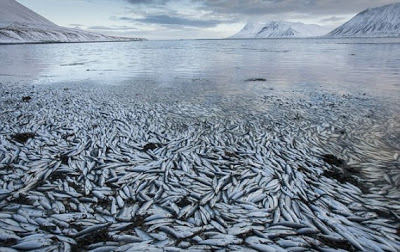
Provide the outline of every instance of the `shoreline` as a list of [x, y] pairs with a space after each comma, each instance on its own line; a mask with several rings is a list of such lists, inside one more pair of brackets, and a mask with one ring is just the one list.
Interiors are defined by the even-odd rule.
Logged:
[[[381, 249], [395, 252], [400, 246], [398, 220], [400, 213], [398, 187], [400, 183], [400, 174], [396, 166], [398, 162], [398, 151], [384, 140], [396, 138], [397, 118], [384, 120], [395, 124], [386, 126], [375, 116], [386, 117], [373, 111], [374, 101], [367, 97], [316, 94], [310, 94], [308, 100], [300, 100], [301, 93], [290, 96], [261, 95], [253, 101], [258, 110], [250, 110], [245, 105], [226, 111], [217, 105], [207, 104], [200, 98], [195, 102], [174, 99], [170, 102], [154, 97], [140, 97], [140, 89], [120, 87], [66, 85], [28, 86], [15, 87], [0, 85], [1, 94], [0, 131], [0, 163], [1, 171], [0, 214], [7, 220], [0, 223], [9, 238], [0, 242], [0, 246], [21, 249], [24, 245], [33, 248], [76, 249], [96, 249], [104, 246], [121, 251], [170, 248], [186, 250], [237, 249], [311, 250], [316, 249], [370, 250]], [[234, 99], [220, 102], [228, 104], [236, 103]], [[355, 108], [365, 108], [365, 110], [351, 111]], [[132, 96], [133, 89], [139, 96]], [[29, 244], [34, 238], [39, 240]]]
[[126, 42], [132, 42], [143, 41], [147, 41], [147, 39], [141, 38], [132, 38], [134, 39], [118, 40], [114, 40], [94, 41], [69, 41], [71, 42], [65, 41], [47, 41], [39, 42], [41, 41], [33, 42], [1, 42], [0, 40], [0, 46], [3, 45], [25, 45], [48, 44], [75, 44], [94, 43], [108, 43], [119, 42], [117, 43]]

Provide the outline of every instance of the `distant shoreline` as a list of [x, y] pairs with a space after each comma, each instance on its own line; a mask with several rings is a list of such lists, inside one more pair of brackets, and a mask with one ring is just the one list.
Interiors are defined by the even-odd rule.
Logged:
[[36, 42], [0, 42], [0, 45], [14, 45], [33, 44], [73, 44], [92, 43], [101, 43], [120, 42], [118, 43], [125, 42], [132, 42], [147, 41], [147, 39], [141, 38], [137, 39], [127, 40], [120, 40], [112, 41], [114, 40], [104, 41], [73, 41], [69, 42], [57, 41]]

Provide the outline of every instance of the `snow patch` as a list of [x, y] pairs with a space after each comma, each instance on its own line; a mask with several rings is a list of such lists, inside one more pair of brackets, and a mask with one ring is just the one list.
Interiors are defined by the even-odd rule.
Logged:
[[316, 25], [310, 24], [305, 24], [297, 22], [273, 21], [265, 23], [248, 23], [241, 31], [230, 38], [298, 38], [315, 37], [324, 35], [330, 31], [327, 28]]
[[43, 17], [24, 6], [14, 0], [0, 0], [0, 43], [24, 43], [59, 42], [89, 42], [112, 41], [122, 41], [143, 40], [138, 38], [130, 38], [110, 36], [80, 30], [61, 27], [55, 24]]
[[400, 3], [395, 4], [391, 4], [376, 8], [367, 9], [361, 12], [354, 17], [350, 20], [341, 26], [337, 28], [328, 34], [327, 37], [400, 37]]

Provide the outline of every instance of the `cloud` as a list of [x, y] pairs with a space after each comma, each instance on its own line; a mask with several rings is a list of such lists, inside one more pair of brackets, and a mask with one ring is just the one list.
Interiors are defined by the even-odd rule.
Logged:
[[[147, 22], [162, 23], [162, 21], [169, 22], [174, 22], [171, 18], [160, 17], [166, 14], [173, 18], [169, 11], [175, 11], [181, 13], [181, 11], [173, 8], [178, 6], [183, 10], [190, 10], [206, 13], [214, 18], [219, 17], [234, 19], [241, 21], [259, 17], [265, 17], [271, 15], [278, 16], [284, 20], [287, 16], [292, 15], [329, 16], [339, 16], [355, 14], [367, 8], [375, 7], [396, 2], [396, 0], [312, 0], [123, 0], [138, 6], [134, 8], [147, 12], [148, 18], [144, 18], [143, 22]], [[149, 10], [158, 8], [161, 13], [150, 13]]]
[[159, 5], [163, 5], [170, 1], [171, 0], [125, 0], [128, 2], [135, 5], [152, 5], [156, 4]]
[[81, 27], [85, 25], [80, 24], [69, 24], [69, 26], [74, 27]]
[[111, 19], [116, 22], [126, 21], [136, 26], [141, 31], [152, 32], [156, 30], [158, 35], [163, 30], [166, 35], [169, 31], [179, 37], [188, 34], [188, 30], [191, 29], [191, 35], [196, 35], [202, 33], [205, 29], [206, 35], [216, 31], [213, 35], [217, 37], [226, 36], [230, 30], [233, 35], [234, 31], [233, 28], [241, 26], [247, 22], [264, 22], [270, 20], [283, 20], [317, 24], [332, 27], [339, 26], [356, 14], [366, 9], [380, 6], [397, 2], [399, 0], [286, 0], [119, 0], [129, 4], [125, 8], [124, 13], [120, 13]]
[[334, 22], [344, 21], [346, 19], [342, 17], [333, 16], [328, 18], [323, 19], [319, 20], [323, 23], [327, 23]]
[[128, 26], [110, 26], [112, 27], [106, 26], [91, 26], [86, 29], [93, 30], [101, 30], [116, 31], [133, 30], [137, 30], [137, 28]]
[[182, 17], [177, 17], [166, 15], [151, 15], [141, 18], [120, 17], [120, 20], [133, 22], [137, 22], [149, 24], [168, 25], [182, 26], [199, 27], [203, 28], [214, 27], [224, 22], [224, 21], [220, 20], [216, 20], [210, 19], [211, 20], [203, 19], [205, 20], [195, 19], [190, 19]]
[[359, 12], [367, 8], [380, 6], [396, 2], [396, 0], [351, 0], [353, 1], [344, 0], [267, 0], [200, 0], [204, 8], [219, 13], [226, 13], [244, 15], [262, 15], [273, 14], [296, 13], [306, 13], [315, 15], [328, 14], [332, 15], [341, 14], [350, 14]]

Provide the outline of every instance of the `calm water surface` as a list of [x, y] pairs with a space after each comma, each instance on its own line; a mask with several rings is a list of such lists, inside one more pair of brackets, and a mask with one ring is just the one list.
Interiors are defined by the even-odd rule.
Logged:
[[[339, 40], [317, 39], [273, 39], [271, 40], [221, 40], [151, 41], [120, 43], [59, 44], [25, 45], [0, 45], [0, 81], [4, 82], [11, 79], [33, 84], [63, 82], [87, 81], [104, 84], [114, 84], [129, 83], [134, 86], [144, 82], [149, 86], [164, 88], [184, 88], [187, 93], [206, 92], [219, 92], [222, 96], [242, 92], [257, 92], [262, 88], [272, 88], [284, 90], [311, 89], [320, 88], [340, 93], [366, 92], [368, 94], [383, 97], [390, 97], [395, 103], [400, 98], [400, 39], [349, 39]], [[264, 78], [268, 81], [255, 83], [245, 81], [252, 78]]]

